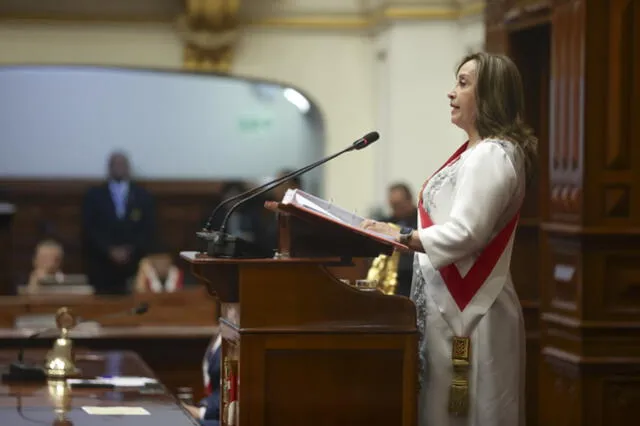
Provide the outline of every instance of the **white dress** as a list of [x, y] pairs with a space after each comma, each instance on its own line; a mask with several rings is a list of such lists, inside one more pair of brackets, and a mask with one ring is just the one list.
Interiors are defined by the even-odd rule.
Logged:
[[[524, 426], [525, 334], [522, 310], [509, 272], [513, 240], [512, 234], [494, 269], [467, 305], [461, 310], [449, 291], [439, 271], [443, 267], [454, 262], [462, 277], [469, 271], [477, 256], [494, 236], [498, 234], [520, 209], [525, 193], [524, 157], [520, 148], [508, 142], [496, 140], [484, 140], [462, 154], [459, 158], [443, 168], [429, 180], [422, 195], [423, 206], [434, 225], [418, 230], [425, 253], [416, 253], [412, 294], [418, 313], [418, 327], [421, 332], [420, 351], [421, 364], [419, 406], [419, 426]], [[452, 378], [451, 346], [454, 335], [471, 337], [471, 357], [469, 377], [469, 414], [464, 417], [453, 417], [448, 413], [449, 391]]]

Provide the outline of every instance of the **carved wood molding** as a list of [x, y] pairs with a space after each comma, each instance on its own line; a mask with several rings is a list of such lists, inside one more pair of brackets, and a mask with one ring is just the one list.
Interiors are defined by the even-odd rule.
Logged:
[[[245, 0], [241, 5], [238, 17], [243, 25], [272, 28], [339, 30], [371, 30], [391, 22], [406, 21], [458, 20], [472, 17], [481, 17], [487, 2], [479, 0], [396, 0], [370, 1], [346, 0], [342, 2], [328, 2], [321, 0], [292, 1], [284, 0]], [[0, 4], [0, 20], [79, 22], [155, 22], [175, 23], [182, 14], [189, 15], [195, 10], [207, 10], [214, 18], [221, 15], [218, 11], [237, 1], [231, 0], [111, 0], [107, 2], [95, 0], [4, 0]]]
[[[522, 240], [516, 248], [529, 263], [518, 265], [514, 251], [514, 280], [519, 273], [518, 282], [539, 265], [540, 309], [539, 420], [536, 424], [550, 426], [634, 424], [637, 420], [637, 407], [640, 402], [640, 240], [640, 198], [635, 195], [640, 188], [640, 148], [632, 142], [640, 132], [640, 121], [630, 118], [639, 116], [638, 103], [632, 101], [640, 86], [632, 83], [640, 79], [640, 50], [632, 48], [640, 43], [640, 31], [632, 24], [640, 19], [640, 3], [634, 0], [496, 0], [488, 3], [485, 12], [487, 43], [492, 51], [510, 54], [524, 69], [524, 76], [532, 68], [536, 78], [550, 82], [549, 98], [533, 102], [550, 119], [539, 127], [548, 129], [548, 143], [541, 144], [540, 229], [539, 264]], [[550, 35], [549, 52], [539, 52], [534, 45], [524, 42], [547, 30]], [[548, 71], [527, 65], [526, 57], [540, 58], [542, 54], [552, 60]]]
[[238, 14], [240, 7], [240, 0], [187, 0], [185, 13], [176, 20], [176, 30], [185, 45], [184, 59], [183, 64], [186, 69], [204, 70], [225, 73], [230, 71], [233, 52], [240, 35]]

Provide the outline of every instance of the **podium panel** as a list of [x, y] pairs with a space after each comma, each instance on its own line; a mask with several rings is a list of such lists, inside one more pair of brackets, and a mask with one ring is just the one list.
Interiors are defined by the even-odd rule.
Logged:
[[186, 251], [180, 255], [191, 263], [193, 272], [221, 302], [222, 360], [222, 424], [247, 426], [328, 425], [415, 425], [417, 420], [417, 335], [415, 305], [406, 297], [385, 295], [377, 291], [362, 291], [342, 282], [326, 269], [338, 263], [338, 259], [324, 258], [248, 259], [226, 259], [214, 258]]

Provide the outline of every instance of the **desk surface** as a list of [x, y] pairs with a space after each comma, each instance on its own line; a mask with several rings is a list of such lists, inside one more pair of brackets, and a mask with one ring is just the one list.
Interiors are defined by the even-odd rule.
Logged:
[[[85, 339], [153, 339], [157, 338], [178, 339], [188, 339], [201, 338], [210, 339], [217, 330], [216, 326], [209, 325], [205, 326], [143, 326], [115, 327], [94, 327], [86, 328], [80, 327], [69, 332], [69, 336], [75, 341]], [[32, 329], [26, 329], [4, 328], [0, 328], [0, 339], [18, 339], [22, 345], [22, 340], [38, 330]], [[32, 340], [49, 341], [57, 338], [59, 334], [56, 330], [43, 336], [39, 336]]]
[[[182, 410], [174, 397], [162, 386], [145, 389], [70, 389], [70, 408], [66, 415], [67, 423], [56, 423], [53, 400], [46, 383], [33, 384], [27, 383], [0, 383], [0, 424], [15, 426], [29, 425], [104, 426], [116, 425], [121, 426], [195, 426], [199, 424]], [[111, 352], [79, 352], [76, 356], [76, 366], [81, 369], [81, 378], [89, 378], [107, 375], [151, 377], [156, 378], [154, 374], [138, 355], [132, 352], [113, 351]], [[84, 411], [82, 407], [113, 407], [115, 406], [140, 407], [148, 411], [149, 415], [91, 415]], [[0, 351], [0, 365], [3, 369], [16, 358], [16, 351]], [[33, 362], [42, 359], [44, 354], [36, 352], [25, 355], [26, 361]]]

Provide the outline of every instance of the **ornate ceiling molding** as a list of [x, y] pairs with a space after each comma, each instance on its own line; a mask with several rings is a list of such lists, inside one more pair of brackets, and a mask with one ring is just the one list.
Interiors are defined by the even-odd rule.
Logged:
[[[353, 1], [346, 1], [341, 7], [295, 7], [272, 10], [267, 15], [259, 12], [250, 13], [245, 18], [245, 22], [248, 26], [271, 28], [277, 28], [343, 30], [372, 30], [398, 21], [428, 21], [457, 20], [472, 16], [483, 16], [485, 1], [464, 0], [461, 2], [429, 0], [400, 1], [373, 1], [361, 0], [359, 8], [353, 7]], [[314, 0], [308, 0], [309, 4]]]
[[184, 9], [185, 0], [0, 0], [0, 21], [13, 21], [86, 22], [170, 22]]
[[240, 0], [186, 0], [186, 11], [179, 16], [176, 22], [176, 30], [185, 45], [184, 62], [184, 67], [188, 69], [196, 69], [226, 73], [230, 71], [233, 52], [240, 35], [239, 22]]
[[[483, 15], [485, 2], [476, 0], [251, 0], [231, 1], [227, 4], [238, 3], [236, 14], [238, 25], [271, 28], [342, 30], [372, 30], [394, 22], [411, 21], [456, 20], [471, 16]], [[182, 35], [193, 25], [192, 17], [188, 19], [190, 25], [184, 26], [184, 15], [208, 15], [210, 23], [215, 23], [216, 9], [216, 1], [169, 0], [1, 0], [0, 5], [0, 20], [76, 22], [154, 22], [175, 23]]]

